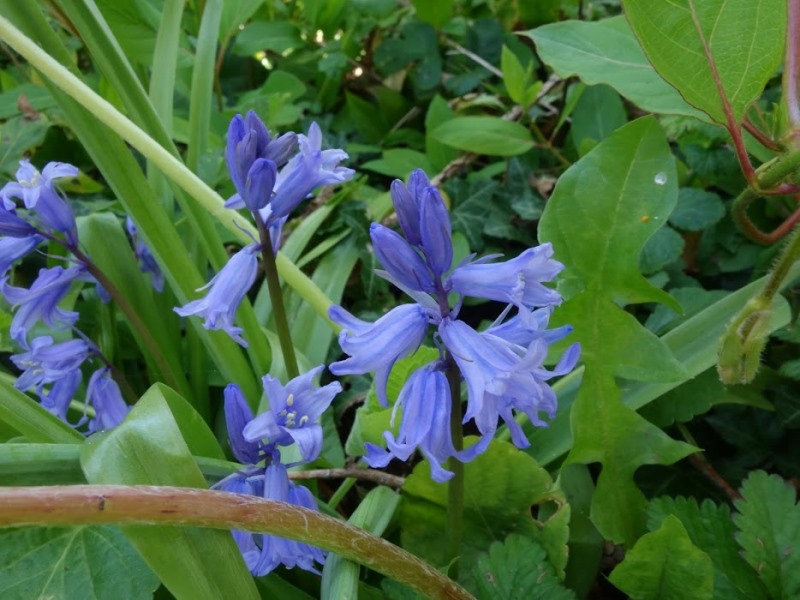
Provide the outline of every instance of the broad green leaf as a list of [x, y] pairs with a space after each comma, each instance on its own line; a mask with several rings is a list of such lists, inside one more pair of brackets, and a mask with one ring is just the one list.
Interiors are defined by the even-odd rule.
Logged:
[[[400, 500], [399, 495], [388, 487], [380, 486], [368, 492], [348, 520], [348, 523], [379, 536], [383, 534], [394, 514]], [[358, 589], [360, 568], [357, 563], [346, 560], [335, 554], [330, 554], [327, 559], [323, 569], [321, 598], [335, 600], [358, 597]]]
[[[438, 126], [447, 121], [455, 118], [455, 111], [449, 107], [447, 101], [441, 96], [437, 94], [430, 102], [425, 118], [425, 151], [434, 171], [440, 171], [449, 163], [460, 155], [459, 151], [440, 142], [431, 134]], [[402, 179], [406, 180], [406, 175]]]
[[567, 265], [562, 278], [581, 280], [582, 289], [589, 289], [593, 295], [629, 303], [658, 302], [680, 309], [679, 305], [666, 293], [650, 284], [639, 272], [638, 261], [644, 245], [664, 224], [677, 201], [677, 178], [674, 161], [664, 134], [654, 117], [646, 117], [632, 122], [614, 133], [562, 175], [558, 182], [539, 225], [539, 239], [553, 243], [556, 258]]
[[[81, 462], [88, 481], [97, 484], [162, 485], [205, 488], [206, 483], [194, 460], [164, 399], [154, 393], [143, 397], [120, 426], [110, 431], [92, 436], [84, 445]], [[194, 528], [128, 526], [121, 529], [171, 593], [180, 598], [258, 598], [253, 582], [230, 533], [226, 531]]]
[[525, 153], [533, 147], [533, 142], [530, 132], [523, 126], [518, 123], [504, 120], [498, 117], [484, 116], [464, 116], [448, 120], [436, 128], [432, 133], [433, 137], [443, 143], [458, 149], [476, 154], [496, 156], [513, 156]]
[[[32, 121], [19, 116], [8, 120], [0, 126], [0, 170], [0, 175], [5, 183], [6, 178], [11, 178], [16, 172], [19, 167], [19, 161], [25, 157], [27, 153], [42, 143], [51, 124], [46, 118]], [[45, 166], [38, 163], [37, 167], [41, 169]]]
[[734, 542], [734, 525], [727, 505], [717, 505], [706, 499], [700, 506], [695, 499], [659, 497], [651, 501], [648, 511], [648, 526], [651, 531], [657, 529], [669, 514], [678, 518], [686, 529], [693, 544], [709, 555], [714, 565], [714, 598], [723, 598], [727, 600], [766, 600], [767, 594], [755, 571], [746, 564]]
[[[567, 558], [568, 527], [570, 508], [564, 501], [564, 495], [553, 482], [548, 473], [525, 454], [509, 443], [494, 440], [486, 452], [465, 466], [465, 506], [461, 564], [467, 573], [478, 557], [497, 538], [515, 532], [537, 541], [546, 551], [549, 562], [554, 566], [557, 573], [562, 574]], [[448, 541], [441, 533], [446, 527], [447, 486], [431, 480], [428, 462], [418, 464], [403, 486], [404, 500], [400, 511], [401, 537], [403, 547], [438, 566], [448, 564]], [[554, 503], [559, 507], [549, 518], [534, 520], [531, 515], [531, 506]], [[467, 438], [466, 446], [477, 438]]]
[[477, 599], [482, 600], [573, 600], [577, 597], [572, 591], [564, 587], [548, 562], [546, 552], [539, 544], [527, 537], [517, 534], [511, 534], [502, 542], [495, 542], [488, 548], [488, 553], [480, 557], [472, 572]]
[[624, 97], [645, 110], [657, 113], [686, 115], [704, 118], [703, 114], [686, 103], [674, 88], [661, 78], [649, 63], [623, 16], [594, 22], [582, 21], [566, 21], [549, 24], [526, 33], [535, 41], [540, 58], [562, 78], [576, 75], [588, 85], [608, 84]]
[[774, 600], [787, 600], [800, 597], [800, 505], [797, 501], [795, 489], [788, 483], [775, 475], [769, 475], [762, 471], [754, 471], [744, 482], [741, 489], [742, 499], [734, 502], [737, 512], [734, 516], [734, 522], [739, 530], [735, 537], [744, 552], [744, 558], [759, 574], [769, 593], [769, 597]]
[[669, 218], [669, 222], [677, 228], [687, 231], [701, 231], [711, 227], [725, 216], [725, 206], [717, 194], [697, 188], [680, 188], [677, 205]]
[[570, 508], [569, 535], [569, 558], [565, 572], [565, 584], [577, 594], [579, 598], [586, 598], [594, 584], [600, 567], [605, 542], [590, 519], [591, 501], [595, 488], [593, 477], [588, 467], [577, 464], [569, 464], [560, 469], [558, 483], [565, 495]]
[[696, 600], [711, 600], [713, 596], [713, 564], [708, 555], [693, 544], [686, 530], [677, 517], [671, 515], [666, 517], [658, 530], [643, 536], [627, 554], [625, 560], [611, 572], [610, 581], [634, 600], [682, 600], [689, 598]]
[[595, 85], [587, 88], [580, 96], [572, 114], [570, 131], [575, 146], [579, 147], [582, 142], [587, 139], [599, 142], [603, 140], [628, 121], [623, 103], [618, 93], [606, 85]]
[[[723, 99], [717, 87], [721, 85], [736, 122], [740, 122], [751, 104], [760, 96], [768, 80], [773, 77], [783, 57], [786, 26], [786, 2], [782, 0], [728, 0], [722, 3], [697, 0], [625, 0], [624, 7], [630, 25], [652, 64], [661, 76], [678, 90], [687, 102], [706, 113], [716, 122], [726, 123]], [[719, 80], [715, 81], [715, 70]]]
[[503, 76], [503, 82], [508, 92], [509, 97], [518, 104], [527, 109], [535, 100], [538, 93], [541, 88], [541, 82], [534, 82], [532, 74], [533, 70], [533, 63], [528, 63], [527, 68], [523, 67], [519, 59], [508, 47], [504, 45], [502, 50], [501, 59], [501, 68]]
[[0, 486], [11, 486], [50, 485], [85, 483], [85, 478], [80, 467], [79, 458], [81, 447], [79, 443], [45, 443], [41, 444], [25, 443], [5, 443], [0, 445]]
[[116, 527], [82, 527], [63, 528], [26, 528], [3, 530], [0, 534], [0, 597], [11, 599], [36, 598], [40, 599], [119, 598], [134, 600], [149, 600], [159, 585], [157, 578]]
[[93, 10], [101, 12], [119, 46], [123, 48], [127, 56], [134, 62], [148, 66], [152, 64], [153, 54], [155, 47], [160, 14], [157, 8], [149, 3], [122, 3], [111, 0], [96, 0], [96, 6]]
[[447, 22], [453, 14], [454, 0], [440, 0], [436, 2], [430, 2], [426, 0], [411, 0], [417, 16], [420, 20], [433, 26], [438, 29]]

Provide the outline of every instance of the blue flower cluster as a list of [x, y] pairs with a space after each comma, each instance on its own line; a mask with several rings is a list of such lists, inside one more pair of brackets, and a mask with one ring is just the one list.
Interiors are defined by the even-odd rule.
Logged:
[[[267, 128], [254, 112], [250, 111], [246, 116], [236, 115], [231, 122], [228, 131], [225, 158], [236, 192], [226, 203], [226, 207], [234, 209], [246, 208], [269, 233], [273, 254], [279, 250], [282, 229], [290, 213], [317, 187], [345, 182], [354, 176], [354, 170], [339, 165], [348, 155], [340, 149], [321, 150], [322, 135], [318, 125], [312, 122], [307, 135], [288, 133], [273, 139]], [[181, 316], [197, 315], [204, 318], [203, 326], [209, 330], [222, 330], [243, 347], [249, 346], [241, 335], [242, 329], [234, 325], [234, 318], [239, 305], [256, 279], [258, 268], [257, 253], [264, 250], [258, 242], [240, 249], [203, 289], [209, 288], [208, 294], [203, 298], [174, 309]]]
[[[28, 160], [22, 160], [16, 175], [17, 181], [6, 183], [0, 192], [0, 291], [7, 302], [16, 310], [10, 326], [10, 337], [23, 348], [23, 352], [11, 356], [11, 360], [22, 372], [14, 386], [23, 391], [34, 390], [43, 407], [66, 422], [68, 408], [82, 382], [81, 366], [90, 356], [100, 357], [99, 350], [77, 329], [78, 338], [56, 343], [50, 335], [29, 338], [33, 329], [40, 321], [56, 330], [73, 328], [78, 318], [78, 312], [63, 309], [59, 306], [76, 281], [95, 283], [101, 299], [107, 300], [107, 293], [93, 278], [82, 260], [76, 258], [71, 266], [42, 268], [29, 289], [9, 285], [8, 273], [14, 263], [34, 251], [40, 243], [48, 240], [57, 242], [70, 251], [77, 251], [79, 242], [75, 217], [69, 202], [54, 185], [57, 179], [78, 176], [78, 169], [70, 164], [50, 162], [40, 173]], [[96, 417], [90, 420], [86, 417], [71, 425], [82, 426], [88, 419], [87, 434], [116, 426], [123, 420], [129, 410], [123, 399], [117, 384], [111, 377], [108, 367], [102, 366], [93, 372], [87, 385], [85, 405], [93, 407]], [[146, 251], [142, 249], [136, 252], [142, 258]], [[18, 206], [16, 200], [22, 200], [22, 206]], [[155, 263], [150, 256], [152, 270]]]
[[[393, 411], [403, 410], [398, 437], [385, 431], [386, 449], [367, 443], [365, 460], [373, 467], [385, 467], [393, 457], [404, 461], [418, 448], [430, 462], [433, 479], [442, 483], [453, 476], [441, 465], [452, 456], [465, 463], [484, 451], [495, 433], [500, 418], [508, 425], [514, 443], [521, 449], [530, 445], [513, 413], [522, 412], [536, 425], [545, 425], [539, 415], [556, 416], [556, 396], [547, 383], [550, 378], [568, 373], [576, 365], [580, 350], [577, 344], [570, 346], [552, 372], [543, 367], [550, 344], [565, 337], [571, 330], [570, 326], [547, 330], [551, 309], [562, 301], [558, 292], [546, 286], [564, 267], [553, 259], [550, 243], [529, 249], [516, 258], [503, 262], [489, 262], [497, 256], [462, 262], [451, 270], [453, 254], [449, 216], [441, 195], [420, 169], [412, 173], [407, 186], [398, 180], [392, 184], [391, 193], [402, 235], [374, 222], [369, 230], [374, 250], [385, 270], [377, 273], [397, 286], [416, 302], [398, 306], [373, 323], [363, 322], [336, 305], [329, 310], [331, 319], [343, 327], [338, 343], [349, 357], [329, 366], [334, 375], [374, 373], [377, 399], [387, 407], [386, 384], [394, 362], [414, 352], [421, 345], [433, 324], [441, 358], [415, 371], [403, 386]], [[450, 434], [451, 395], [446, 375], [448, 361], [454, 361], [467, 385], [467, 408], [463, 422], [472, 420], [483, 437], [467, 450], [456, 451]], [[509, 306], [488, 330], [479, 332], [457, 317], [465, 296], [496, 300]], [[505, 319], [512, 307], [518, 309], [513, 317]], [[458, 299], [451, 308], [451, 295]]]
[[[297, 465], [315, 460], [321, 452], [323, 432], [318, 420], [341, 389], [338, 381], [319, 388], [312, 383], [325, 367], [319, 366], [283, 385], [276, 379], [266, 374], [262, 380], [265, 394], [270, 409], [254, 417], [240, 389], [234, 384], [226, 386], [224, 410], [231, 448], [236, 459], [245, 465], [243, 469], [222, 480], [213, 487], [229, 492], [256, 496], [293, 504], [316, 511], [316, 502], [308, 489], [294, 484], [289, 479], [286, 465], [282, 465], [279, 447], [296, 444], [302, 459]], [[288, 568], [298, 567], [317, 573], [313, 563], [324, 564], [326, 554], [318, 548], [275, 536], [234, 531], [234, 538], [250, 571], [257, 576], [265, 575], [281, 564]]]

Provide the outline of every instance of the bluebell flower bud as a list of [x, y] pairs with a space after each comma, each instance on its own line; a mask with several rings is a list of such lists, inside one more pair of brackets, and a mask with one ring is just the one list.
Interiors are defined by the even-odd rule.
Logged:
[[37, 392], [39, 397], [41, 406], [66, 423], [72, 425], [67, 418], [67, 413], [69, 406], [75, 395], [82, 380], [82, 376], [80, 370], [75, 370], [67, 373], [56, 381], [46, 395], [43, 390]]
[[430, 268], [436, 276], [440, 277], [449, 270], [453, 259], [450, 218], [444, 202], [436, 188], [430, 187], [425, 192], [420, 207], [420, 230], [421, 246]]
[[370, 227], [370, 235], [375, 253], [381, 263], [390, 275], [408, 289], [429, 292], [433, 292], [435, 288], [430, 270], [418, 253], [400, 235], [378, 223], [372, 223]]
[[229, 384], [224, 391], [224, 410], [229, 442], [234, 456], [240, 463], [248, 465], [256, 465], [262, 458], [260, 451], [261, 444], [247, 441], [243, 435], [244, 428], [253, 418], [253, 413], [239, 387], [234, 384]]

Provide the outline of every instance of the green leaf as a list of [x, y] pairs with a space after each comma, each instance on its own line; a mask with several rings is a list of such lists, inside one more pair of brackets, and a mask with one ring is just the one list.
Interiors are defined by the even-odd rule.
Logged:
[[527, 68], [524, 68], [517, 56], [508, 47], [504, 45], [502, 50], [501, 59], [501, 68], [503, 76], [503, 81], [510, 98], [524, 108], [528, 108], [535, 100], [538, 93], [541, 88], [541, 82], [534, 83], [532, 75], [533, 63], [528, 63]]
[[746, 564], [734, 542], [734, 525], [727, 505], [717, 505], [706, 499], [699, 507], [696, 499], [659, 497], [651, 501], [648, 511], [648, 525], [651, 530], [657, 529], [668, 515], [676, 516], [685, 527], [693, 544], [708, 555], [714, 564], [714, 598], [723, 598], [727, 600], [767, 600], [766, 590], [755, 572]]
[[418, 151], [406, 148], [397, 148], [384, 151], [381, 159], [371, 160], [361, 165], [361, 169], [372, 171], [381, 174], [400, 179], [407, 177], [409, 173], [415, 169], [422, 169], [430, 174], [433, 170], [426, 156]]
[[[163, 485], [206, 488], [206, 483], [180, 432], [167, 404], [158, 393], [143, 396], [122, 424], [113, 430], [92, 436], [84, 445], [81, 462], [89, 483], [136, 485]], [[258, 599], [253, 582], [230, 533], [226, 531], [194, 528], [128, 526], [121, 529], [171, 593], [177, 597], [206, 598], [235, 597]]]
[[451, 219], [454, 231], [459, 231], [466, 237], [471, 250], [478, 251], [483, 247], [482, 232], [488, 215], [492, 208], [492, 197], [499, 184], [494, 180], [479, 181], [468, 183], [464, 180], [455, 180], [445, 187], [445, 191], [452, 199]]
[[[493, 440], [486, 452], [465, 466], [465, 503], [461, 563], [468, 572], [479, 556], [496, 539], [515, 532], [537, 541], [546, 551], [549, 562], [560, 575], [566, 563], [570, 507], [565, 503], [563, 494], [553, 482], [548, 473], [526, 455], [509, 443]], [[416, 466], [403, 487], [404, 499], [400, 513], [401, 537], [403, 547], [435, 565], [448, 564], [448, 540], [440, 533], [446, 529], [447, 486], [432, 481], [428, 462], [423, 462]], [[531, 506], [555, 503], [558, 509], [545, 520], [540, 514], [538, 521], [531, 518]], [[465, 445], [477, 440], [469, 437]]]
[[702, 114], [685, 102], [674, 88], [661, 78], [649, 63], [623, 16], [594, 22], [582, 21], [564, 21], [543, 26], [525, 33], [535, 41], [540, 58], [562, 78], [576, 75], [588, 85], [608, 84], [623, 96], [645, 110], [658, 113], [687, 115], [703, 118]]
[[[0, 175], [11, 177], [19, 167], [19, 161], [24, 158], [27, 152], [43, 143], [50, 124], [48, 120], [43, 118], [34, 121], [21, 117], [15, 117], [3, 123], [0, 127]], [[36, 165], [41, 169], [45, 165]]]
[[743, 550], [745, 560], [757, 571], [768, 590], [770, 599], [780, 600], [800, 597], [800, 517], [800, 505], [796, 500], [796, 492], [793, 487], [776, 475], [769, 475], [762, 471], [754, 471], [744, 482], [741, 489], [742, 499], [734, 502], [738, 513], [734, 515], [734, 522], [739, 529], [736, 539]]
[[417, 17], [422, 21], [429, 24], [438, 29], [448, 21], [453, 14], [454, 0], [440, 0], [436, 2], [430, 2], [426, 0], [412, 0]]
[[718, 195], [698, 188], [680, 188], [677, 206], [670, 216], [668, 221], [677, 228], [687, 231], [701, 231], [711, 227], [725, 216], [725, 207]]
[[626, 556], [625, 560], [611, 572], [610, 581], [634, 600], [683, 600], [690, 597], [696, 600], [711, 600], [713, 592], [713, 566], [711, 560], [707, 554], [692, 544], [686, 530], [677, 517], [667, 516], [658, 530], [643, 536]]
[[38, 403], [11, 385], [6, 378], [0, 378], [0, 420], [6, 423], [33, 442], [74, 444], [83, 442], [84, 436], [45, 409]]
[[546, 552], [539, 544], [527, 537], [517, 534], [511, 534], [502, 542], [495, 542], [490, 546], [487, 554], [480, 557], [472, 573], [477, 591], [476, 597], [480, 600], [568, 600], [576, 598], [575, 594], [563, 586], [548, 562]]
[[235, 54], [242, 56], [251, 56], [260, 51], [271, 50], [280, 54], [300, 47], [304, 44], [299, 31], [295, 24], [285, 21], [269, 21], [253, 20], [238, 34], [231, 50]]
[[619, 94], [607, 85], [598, 85], [589, 87], [580, 95], [572, 115], [570, 132], [576, 147], [580, 147], [581, 143], [587, 139], [599, 142], [603, 140], [620, 127], [626, 124], [627, 120], [625, 109]]
[[4, 598], [56, 598], [61, 599], [94, 598], [123, 598], [133, 600], [149, 600], [160, 583], [157, 578], [117, 528], [109, 527], [71, 527], [67, 528], [23, 528], [0, 531], [0, 595]]
[[432, 132], [433, 137], [444, 144], [469, 152], [482, 155], [503, 156], [512, 156], [525, 153], [533, 147], [533, 142], [530, 132], [523, 126], [515, 122], [504, 120], [498, 117], [484, 116], [467, 116], [453, 118], [443, 123]]
[[[706, 113], [716, 122], [726, 123], [722, 99], [718, 90], [720, 84], [731, 106], [735, 122], [740, 122], [751, 104], [760, 96], [766, 84], [780, 65], [784, 50], [786, 25], [786, 3], [782, 0], [729, 0], [725, 2], [706, 2], [695, 0], [625, 0], [624, 5], [628, 21], [652, 64], [661, 76], [678, 90], [686, 101]], [[715, 81], [714, 69], [720, 80]]]
[[683, 237], [671, 227], [666, 226], [656, 232], [647, 242], [640, 257], [640, 268], [642, 273], [648, 275], [655, 273], [678, 259], [682, 254], [685, 244]]
[[[349, 524], [379, 536], [383, 534], [394, 514], [400, 500], [399, 495], [388, 487], [379, 486], [368, 493], [360, 503], [348, 520]], [[327, 559], [323, 569], [321, 598], [336, 600], [343, 598], [357, 598], [358, 592], [360, 567], [356, 562], [346, 560], [335, 554], [330, 554]]]
[[696, 416], [704, 414], [713, 407], [722, 404], [740, 404], [758, 407], [769, 411], [773, 406], [763, 397], [763, 393], [759, 386], [751, 385], [744, 386], [740, 385], [726, 386], [720, 382], [716, 369], [709, 369], [656, 399], [640, 411], [645, 418], [662, 428], [669, 426], [676, 422], [689, 422]]
[[[646, 117], [632, 122], [618, 130], [564, 173], [559, 180], [539, 225], [539, 240], [552, 242], [556, 258], [567, 266], [564, 276], [582, 281], [583, 287], [597, 289], [603, 297], [628, 302], [659, 302], [680, 309], [679, 305], [666, 293], [649, 283], [639, 272], [638, 263], [645, 242], [661, 228], [675, 205], [677, 197], [677, 177], [673, 158], [663, 132], [654, 118]], [[605, 241], [598, 245], [599, 235]]]
[[447, 101], [441, 96], [437, 94], [430, 102], [425, 118], [425, 150], [434, 171], [440, 171], [449, 163], [460, 155], [459, 151], [440, 142], [431, 134], [438, 126], [447, 121], [455, 118], [455, 112], [448, 105]]
[[65, 444], [45, 443], [41, 444], [25, 443], [0, 443], [0, 486], [52, 485], [85, 483], [85, 478], [80, 467], [79, 457], [81, 447], [79, 443]]

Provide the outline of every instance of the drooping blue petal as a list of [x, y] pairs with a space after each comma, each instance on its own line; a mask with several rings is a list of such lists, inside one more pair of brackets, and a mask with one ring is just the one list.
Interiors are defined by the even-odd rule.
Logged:
[[93, 407], [96, 414], [95, 418], [90, 420], [88, 426], [88, 432], [91, 433], [113, 428], [119, 425], [130, 411], [130, 407], [124, 402], [118, 384], [111, 378], [109, 369], [104, 367], [94, 372], [90, 378], [87, 388], [86, 404]]
[[415, 246], [421, 246], [420, 227], [420, 210], [417, 202], [402, 181], [398, 180], [394, 180], [391, 185], [390, 189], [390, 193], [400, 227], [409, 243]]
[[34, 250], [45, 239], [37, 235], [30, 235], [32, 236], [21, 238], [7, 237], [0, 239], [0, 277], [5, 277], [8, 271], [14, 263]]
[[253, 418], [253, 414], [239, 387], [234, 384], [229, 384], [224, 391], [224, 410], [229, 441], [233, 454], [238, 461], [244, 464], [257, 464], [261, 459], [258, 443], [247, 442], [242, 433], [246, 426]]
[[75, 370], [67, 373], [56, 381], [52, 386], [49, 393], [45, 394], [44, 391], [39, 391], [40, 404], [47, 410], [63, 421], [71, 425], [67, 419], [67, 413], [70, 403], [73, 399], [82, 380], [82, 376], [80, 370]]
[[12, 321], [10, 328], [11, 337], [27, 349], [27, 333], [40, 319], [52, 328], [64, 328], [73, 325], [78, 317], [78, 313], [61, 309], [57, 305], [66, 295], [73, 281], [85, 274], [82, 266], [64, 268], [59, 266], [47, 269], [41, 269], [37, 278], [29, 289], [13, 287], [3, 281], [2, 292], [9, 304], [19, 307]]
[[32, 340], [29, 351], [13, 355], [9, 358], [23, 372], [15, 383], [15, 388], [25, 391], [33, 387], [40, 391], [43, 385], [57, 381], [74, 371], [78, 370], [83, 362], [90, 355], [90, 349], [86, 341], [78, 338], [54, 344], [51, 336], [41, 336]]
[[258, 158], [252, 165], [247, 174], [243, 192], [239, 192], [246, 207], [250, 212], [255, 212], [263, 208], [270, 202], [275, 184], [277, 175], [277, 169], [274, 162], [268, 159]]
[[435, 288], [430, 270], [417, 252], [398, 234], [384, 226], [373, 222], [370, 227], [370, 235], [375, 253], [381, 263], [392, 277], [411, 290], [433, 292]]
[[204, 317], [204, 327], [209, 330], [223, 329], [235, 341], [245, 348], [249, 345], [241, 336], [243, 329], [234, 325], [236, 311], [255, 280], [258, 268], [257, 256], [258, 244], [252, 244], [242, 249], [233, 256], [223, 268], [204, 288], [211, 288], [204, 298], [190, 302], [182, 307], [172, 309], [181, 316], [196, 315]]
[[421, 344], [427, 332], [429, 322], [428, 311], [417, 304], [404, 304], [396, 307], [372, 324], [360, 321], [339, 307], [331, 307], [329, 314], [332, 320], [346, 328], [340, 333], [339, 344], [343, 350], [350, 358], [334, 363], [330, 367], [331, 372], [337, 375], [356, 374], [375, 372], [376, 396], [383, 406], [387, 406], [386, 385], [390, 371], [396, 361], [414, 352]]
[[45, 186], [41, 191], [35, 210], [41, 221], [50, 231], [63, 234], [68, 243], [74, 247], [78, 245], [77, 226], [74, 213], [67, 199], [61, 197], [55, 189]]
[[563, 268], [562, 264], [552, 259], [553, 252], [551, 244], [547, 243], [527, 250], [515, 258], [501, 263], [475, 263], [458, 266], [450, 276], [453, 288], [462, 295], [484, 298], [512, 304], [521, 307], [540, 307], [560, 304], [561, 298], [557, 291], [545, 287], [541, 282], [552, 281]]
[[14, 210], [10, 210], [0, 207], [0, 235], [8, 236], [14, 238], [22, 238], [37, 235], [40, 231], [18, 216]]
[[133, 242], [134, 252], [139, 262], [139, 267], [141, 272], [150, 274], [152, 287], [158, 292], [162, 292], [164, 285], [164, 274], [150, 250], [140, 235], [132, 219], [128, 216], [126, 219], [126, 228]]

